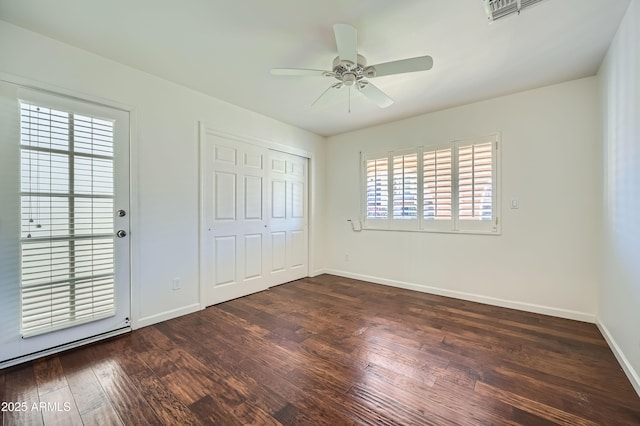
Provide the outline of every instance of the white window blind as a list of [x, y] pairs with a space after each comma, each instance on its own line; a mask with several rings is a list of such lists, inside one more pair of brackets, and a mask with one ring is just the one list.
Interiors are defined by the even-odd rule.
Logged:
[[484, 137], [455, 141], [445, 144], [365, 156], [363, 166], [366, 171], [366, 201], [365, 228], [414, 230], [452, 232], [499, 233], [497, 215], [497, 193], [498, 163], [497, 159], [498, 135]]
[[114, 151], [113, 121], [45, 107], [21, 101], [21, 273], [22, 335], [28, 337], [112, 316], [115, 312], [114, 266]]

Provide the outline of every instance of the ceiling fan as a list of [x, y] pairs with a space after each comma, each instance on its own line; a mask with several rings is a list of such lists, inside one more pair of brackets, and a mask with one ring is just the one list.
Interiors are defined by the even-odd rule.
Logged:
[[334, 59], [331, 71], [311, 69], [289, 68], [272, 68], [271, 75], [294, 76], [316, 76], [331, 77], [339, 80], [331, 85], [311, 104], [314, 105], [326, 98], [331, 91], [340, 89], [345, 86], [349, 88], [349, 104], [350, 102], [350, 90], [352, 86], [381, 108], [385, 108], [393, 104], [393, 100], [368, 80], [372, 78], [397, 74], [430, 70], [433, 65], [433, 59], [429, 56], [422, 56], [367, 66], [365, 57], [357, 53], [357, 30], [352, 26], [345, 24], [334, 24], [334, 33], [338, 52], [338, 56]]

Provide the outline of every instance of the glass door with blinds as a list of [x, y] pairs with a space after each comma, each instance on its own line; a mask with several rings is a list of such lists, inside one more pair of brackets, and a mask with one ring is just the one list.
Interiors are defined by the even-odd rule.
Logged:
[[1, 363], [9, 363], [13, 360], [62, 346], [128, 330], [130, 305], [129, 250], [129, 127], [128, 112], [20, 88], [8, 83], [2, 83], [2, 158], [3, 174], [1, 218], [3, 234], [0, 241], [1, 253], [15, 252], [1, 277], [0, 290], [4, 298]]

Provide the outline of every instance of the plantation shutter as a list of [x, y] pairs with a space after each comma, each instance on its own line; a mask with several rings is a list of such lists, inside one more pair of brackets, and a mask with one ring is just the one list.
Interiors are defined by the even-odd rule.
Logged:
[[365, 220], [387, 220], [389, 213], [389, 163], [387, 153], [383, 156], [379, 156], [366, 158], [364, 162], [365, 166], [366, 192], [366, 215]]
[[115, 312], [114, 267], [114, 121], [50, 108], [22, 100], [20, 104], [21, 128], [21, 236], [21, 276], [22, 336], [28, 337], [112, 316]]
[[494, 165], [496, 145], [494, 141], [477, 141], [472, 143], [458, 144], [458, 165], [457, 169], [458, 181], [457, 187], [458, 193], [458, 227], [463, 230], [468, 229], [494, 228], [494, 179], [495, 169]]
[[366, 196], [365, 228], [400, 230], [420, 230], [434, 232], [463, 232], [499, 234], [499, 228], [497, 215], [498, 150], [498, 134], [475, 138], [452, 141], [445, 144], [433, 145], [378, 154], [365, 155], [363, 165]]
[[392, 188], [393, 190], [393, 219], [398, 220], [417, 219], [418, 213], [418, 156], [416, 150], [408, 153], [393, 156]]
[[[451, 221], [452, 217], [452, 170], [453, 164], [452, 149], [448, 147], [446, 148], [425, 149], [423, 153], [423, 216], [426, 221]], [[428, 223], [424, 223], [425, 227], [432, 226]], [[452, 227], [449, 223], [448, 228]]]

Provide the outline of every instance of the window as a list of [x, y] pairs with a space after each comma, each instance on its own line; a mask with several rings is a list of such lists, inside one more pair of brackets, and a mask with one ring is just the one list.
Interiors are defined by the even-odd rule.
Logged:
[[20, 104], [21, 202], [21, 279], [22, 335], [27, 337], [111, 316], [115, 313], [114, 264], [114, 163], [113, 121], [46, 107], [22, 100]]
[[498, 135], [455, 141], [441, 145], [367, 155], [363, 159], [365, 174], [366, 210], [364, 214], [364, 227], [371, 229], [402, 229], [427, 231], [499, 233], [497, 213]]

